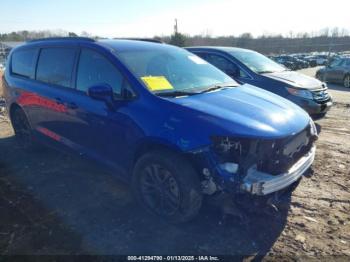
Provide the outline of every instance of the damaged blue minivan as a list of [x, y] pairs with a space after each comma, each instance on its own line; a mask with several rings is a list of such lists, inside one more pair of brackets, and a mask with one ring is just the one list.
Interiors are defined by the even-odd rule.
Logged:
[[259, 197], [273, 195], [297, 183], [313, 162], [315, 153], [316, 127], [308, 114], [296, 105], [272, 93], [247, 84], [240, 85], [227, 75], [197, 56], [183, 49], [160, 43], [132, 40], [96, 40], [85, 38], [52, 38], [32, 41], [14, 49], [10, 54], [3, 81], [8, 112], [19, 144], [25, 149], [30, 149], [40, 142], [60, 150], [71, 151], [98, 161], [111, 169], [113, 173], [130, 182], [139, 202], [150, 211], [172, 222], [185, 222], [196, 216], [201, 206], [204, 195], [214, 195], [225, 192], [232, 196], [246, 195]]

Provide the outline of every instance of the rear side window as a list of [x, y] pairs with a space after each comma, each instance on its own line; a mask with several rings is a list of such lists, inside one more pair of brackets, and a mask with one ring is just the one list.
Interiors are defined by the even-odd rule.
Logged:
[[75, 61], [76, 50], [73, 48], [46, 48], [41, 50], [39, 58], [36, 79], [43, 82], [57, 85], [65, 87], [71, 87], [71, 82], [72, 74]]
[[116, 95], [121, 95], [122, 86], [127, 83], [124, 82], [124, 78], [117, 68], [108, 60], [100, 54], [94, 51], [87, 49], [82, 49], [78, 68], [77, 79], [77, 89], [85, 92], [91, 87], [97, 85], [106, 84], [110, 86], [113, 90]]
[[15, 51], [12, 56], [12, 62], [11, 66], [12, 70], [11, 70], [13, 74], [29, 78], [34, 78], [35, 68], [37, 58], [37, 54], [38, 50], [36, 49], [26, 49], [28, 50], [23, 50]]

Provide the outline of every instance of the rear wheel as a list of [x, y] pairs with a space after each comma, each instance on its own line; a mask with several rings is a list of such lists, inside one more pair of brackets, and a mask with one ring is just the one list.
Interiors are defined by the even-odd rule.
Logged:
[[133, 186], [134, 192], [138, 200], [146, 209], [159, 216], [173, 223], [179, 223], [188, 221], [195, 217], [199, 211], [202, 203], [202, 196], [199, 179], [195, 171], [189, 163], [182, 157], [174, 153], [164, 150], [160, 150], [147, 153], [138, 160], [134, 168], [133, 181]]
[[350, 75], [346, 75], [343, 80], [343, 83], [344, 87], [349, 88], [350, 88]]
[[16, 140], [19, 146], [25, 150], [34, 149], [35, 147], [34, 139], [31, 127], [27, 118], [25, 114], [22, 109], [18, 108], [16, 108], [12, 114], [11, 120], [15, 135]]

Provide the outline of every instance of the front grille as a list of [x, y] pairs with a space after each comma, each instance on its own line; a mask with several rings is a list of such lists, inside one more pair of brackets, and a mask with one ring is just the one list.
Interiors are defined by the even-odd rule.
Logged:
[[262, 141], [259, 149], [261, 158], [258, 163], [258, 170], [262, 172], [268, 173], [274, 175], [278, 175], [287, 172], [296, 162], [310, 151], [314, 142], [312, 137], [310, 133], [310, 126], [308, 125], [304, 130], [297, 134], [287, 138], [271, 141]]
[[322, 89], [312, 91], [313, 97], [316, 102], [321, 103], [328, 102], [330, 98], [329, 94], [326, 87]]

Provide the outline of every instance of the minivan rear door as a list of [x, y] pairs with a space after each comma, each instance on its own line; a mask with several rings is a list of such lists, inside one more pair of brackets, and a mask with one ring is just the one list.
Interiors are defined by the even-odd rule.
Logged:
[[51, 142], [56, 141], [55, 145], [62, 145], [64, 139], [69, 133], [69, 127], [72, 120], [68, 113], [69, 107], [74, 107], [74, 104], [69, 104], [73, 99], [75, 91], [73, 89], [72, 80], [73, 72], [77, 57], [78, 51], [77, 46], [72, 45], [68, 45], [64, 47], [55, 46], [45, 47], [40, 50], [39, 58], [37, 63], [35, 91], [37, 97], [35, 99], [38, 106], [38, 111], [33, 119], [35, 128], [44, 139]]

